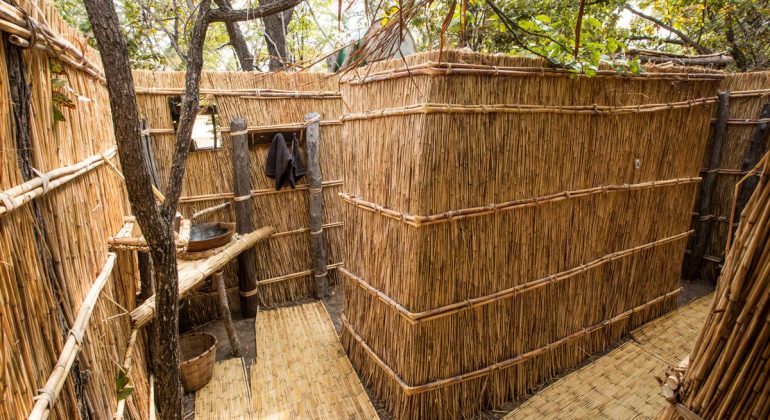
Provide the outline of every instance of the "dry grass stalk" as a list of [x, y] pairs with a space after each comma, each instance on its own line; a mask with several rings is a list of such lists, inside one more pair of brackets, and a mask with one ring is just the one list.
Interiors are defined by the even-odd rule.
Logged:
[[670, 404], [663, 414], [663, 418], [676, 418], [693, 415], [703, 418], [767, 418], [770, 414], [770, 382], [767, 375], [770, 368], [770, 321], [770, 292], [770, 232], [770, 186], [767, 172], [770, 168], [770, 159], [766, 154], [762, 161], [762, 173], [757, 187], [741, 215], [741, 222], [730, 250], [720, 277], [711, 311], [690, 355], [690, 361], [680, 385], [673, 384], [676, 392], [669, 400]]

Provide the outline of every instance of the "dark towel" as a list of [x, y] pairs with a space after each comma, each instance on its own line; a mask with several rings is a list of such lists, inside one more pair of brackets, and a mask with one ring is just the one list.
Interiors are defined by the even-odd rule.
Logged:
[[294, 183], [300, 180], [307, 173], [307, 169], [301, 157], [299, 142], [295, 133], [292, 140], [292, 157], [293, 171], [292, 188], [294, 188]]
[[278, 133], [273, 137], [268, 154], [265, 172], [268, 177], [275, 179], [275, 186], [276, 190], [280, 190], [288, 182], [292, 189], [294, 189], [297, 181], [303, 177], [306, 172], [306, 168], [301, 158], [297, 141], [296, 134], [292, 140], [291, 151], [287, 146], [284, 138], [282, 134]]

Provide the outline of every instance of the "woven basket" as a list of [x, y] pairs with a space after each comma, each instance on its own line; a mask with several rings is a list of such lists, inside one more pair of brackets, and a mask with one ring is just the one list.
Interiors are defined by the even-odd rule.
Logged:
[[212, 334], [201, 332], [197, 332], [187, 334], [181, 337], [179, 346], [182, 360], [180, 365], [181, 379], [185, 392], [193, 392], [205, 386], [211, 379], [215, 360], [217, 339]]

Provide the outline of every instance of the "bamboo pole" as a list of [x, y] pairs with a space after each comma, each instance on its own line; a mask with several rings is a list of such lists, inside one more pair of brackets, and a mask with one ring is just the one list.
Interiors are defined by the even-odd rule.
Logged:
[[306, 145], [307, 167], [309, 182], [309, 203], [308, 207], [310, 224], [310, 247], [313, 270], [315, 293], [316, 298], [322, 299], [328, 296], [328, 286], [326, 245], [323, 228], [324, 205], [320, 164], [319, 158], [320, 136], [319, 128], [320, 114], [314, 112], [305, 115], [306, 131]]
[[479, 105], [451, 104], [428, 103], [368, 111], [364, 112], [347, 114], [342, 117], [342, 121], [364, 120], [396, 116], [402, 116], [420, 114], [518, 114], [541, 113], [585, 115], [621, 115], [667, 111], [675, 109], [683, 109], [712, 104], [717, 101], [717, 97], [705, 97], [696, 99], [675, 102], [618, 106], [594, 105], [576, 105], [554, 106], [523, 104], [501, 104]]
[[[180, 199], [180, 203], [190, 203], [204, 201], [224, 200], [226, 199], [233, 200], [234, 194], [232, 193], [217, 193], [213, 194], [209, 194], [181, 197]], [[255, 189], [250, 192], [252, 197], [276, 194], [283, 194], [306, 190], [310, 187], [307, 185], [299, 185], [294, 189], [289, 189], [275, 190], [275, 188]], [[327, 187], [340, 186], [344, 184], [344, 180], [340, 179], [339, 180], [325, 181], [322, 184], [323, 187]]]
[[227, 299], [227, 294], [222, 271], [218, 271], [213, 276], [217, 291], [218, 299], [218, 305], [220, 314], [220, 318], [224, 323], [229, 340], [231, 349], [231, 356], [236, 357], [240, 357], [241, 353], [241, 345], [234, 326]]
[[35, 398], [35, 404], [28, 418], [31, 420], [46, 419], [51, 409], [68, 378], [68, 374], [81, 348], [86, 329], [97, 300], [110, 275], [115, 264], [116, 253], [108, 253], [107, 259], [101, 273], [98, 275], [81, 305], [74, 323], [70, 330], [53, 371], [43, 387]]
[[[241, 118], [236, 118], [230, 124], [231, 132], [234, 202], [234, 207], [236, 215], [236, 233], [241, 234], [248, 234], [254, 230], [254, 207], [251, 201], [251, 186], [250, 157], [248, 145], [248, 136], [246, 132], [247, 122]], [[255, 317], [259, 302], [256, 268], [256, 253], [252, 250], [246, 250], [238, 256], [238, 276], [241, 292], [242, 312], [245, 317]]]
[[[235, 96], [246, 99], [262, 99], [285, 98], [294, 99], [341, 99], [342, 95], [337, 91], [309, 91], [295, 90], [263, 89], [249, 89], [245, 88], [231, 89], [201, 88], [199, 93], [204, 95], [227, 96]], [[163, 96], [172, 95], [176, 95], [184, 93], [184, 88], [180, 87], [136, 87], [134, 91], [138, 94], [149, 95], [159, 95]]]
[[[729, 108], [730, 92], [718, 92], [717, 121], [709, 147], [709, 161], [706, 174], [701, 185], [700, 196], [698, 204], [698, 214], [710, 214], [712, 205], [712, 198], [716, 180], [716, 173], [711, 171], [719, 168], [722, 157], [722, 152], [727, 130], [727, 121], [729, 117]], [[687, 279], [694, 279], [699, 277], [701, 273], [703, 256], [711, 234], [710, 221], [698, 221], [695, 226], [694, 245], [684, 265], [683, 276]]]

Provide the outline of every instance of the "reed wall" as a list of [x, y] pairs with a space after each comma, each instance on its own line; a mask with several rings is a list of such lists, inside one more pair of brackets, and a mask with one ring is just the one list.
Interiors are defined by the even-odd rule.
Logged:
[[[114, 149], [115, 144], [106, 85], [93, 74], [68, 62], [66, 52], [58, 56], [37, 48], [25, 50], [23, 57], [26, 80], [31, 89], [31, 148], [19, 149], [12, 116], [19, 105], [11, 102], [6, 50], [0, 42], [0, 193], [26, 182], [22, 175], [22, 155], [30, 154], [32, 167], [44, 173], [72, 165], [96, 155], [96, 163], [66, 180], [53, 177], [14, 209], [0, 203], [0, 336], [0, 419], [26, 419], [34, 404], [33, 400], [54, 369], [68, 334], [89, 290], [108, 259], [107, 238], [120, 228], [123, 216], [128, 214], [123, 185], [99, 155]], [[116, 409], [115, 379], [118, 365], [122, 364], [131, 331], [128, 313], [134, 306], [136, 289], [135, 262], [122, 255], [98, 297], [85, 333], [81, 350], [51, 411], [52, 418], [111, 418]], [[34, 20], [45, 23], [57, 36], [84, 47], [85, 57], [95, 63], [99, 63], [98, 53], [87, 46], [87, 41], [60, 19], [49, 1], [21, 1], [22, 6]], [[126, 414], [134, 418], [148, 418], [148, 389], [144, 353], [144, 338], [139, 338], [131, 378], [136, 390], [126, 403]], [[74, 102], [74, 108], [61, 107], [65, 121], [54, 121], [52, 110], [52, 79], [66, 79], [64, 94]], [[58, 75], [51, 73], [52, 65], [61, 65], [63, 73]]]
[[[336, 77], [319, 73], [279, 73], [275, 74], [203, 72], [201, 85], [202, 99], [216, 105], [221, 122], [222, 147], [214, 150], [192, 151], [188, 160], [179, 212], [190, 218], [195, 212], [232, 201], [232, 150], [229, 140], [229, 124], [235, 117], [245, 118], [250, 131], [282, 131], [286, 125], [295, 127], [303, 125], [306, 113], [317, 112], [321, 114], [320, 161], [324, 186], [325, 213], [324, 218], [328, 260], [332, 282], [336, 279], [336, 268], [342, 260], [340, 249], [342, 240], [341, 205], [336, 195], [342, 191], [342, 125], [340, 119], [343, 104]], [[265, 175], [264, 170], [269, 144], [250, 145], [252, 197], [256, 226], [275, 226], [276, 234], [256, 246], [260, 294], [263, 305], [271, 306], [310, 296], [313, 291], [311, 267], [307, 179], [303, 177], [295, 191], [286, 187], [280, 191], [274, 190], [274, 181]], [[175, 136], [168, 101], [171, 96], [180, 94], [184, 83], [184, 74], [180, 72], [158, 72], [136, 71], [134, 75], [141, 116], [149, 122], [153, 151], [161, 180], [168, 179]], [[217, 318], [216, 296], [204, 289], [185, 300], [182, 319], [193, 325]], [[238, 311], [236, 267], [234, 262], [224, 273], [232, 311]], [[196, 221], [234, 221], [234, 211], [231, 205], [200, 217]], [[302, 155], [305, 159], [305, 143], [301, 141]]]
[[[752, 72], [754, 73], [727, 74], [718, 88], [723, 91], [732, 93], [729, 103], [729, 119], [715, 186], [712, 194], [711, 209], [708, 215], [697, 214], [698, 208], [697, 203], [693, 217], [693, 228], [698, 223], [709, 223], [710, 234], [703, 260], [702, 278], [716, 281], [724, 262], [726, 251], [725, 249], [734, 197], [735, 185], [744, 175], [741, 171], [741, 165], [749, 147], [750, 141], [757, 128], [763, 106], [770, 103], [770, 72]], [[707, 156], [702, 168], [708, 168]], [[735, 223], [740, 218], [736, 214]], [[766, 142], [763, 150], [767, 150]]]
[[407, 57], [408, 72], [401, 61], [378, 63], [343, 77], [343, 94], [350, 107], [344, 116], [344, 268], [340, 269], [344, 293], [343, 344], [355, 367], [397, 418], [456, 418], [520, 397], [549, 378], [577, 365], [590, 354], [607, 348], [630, 329], [675, 307], [682, 259], [689, 233], [690, 213], [700, 180], [699, 173], [720, 75], [651, 69], [640, 77], [620, 77], [609, 71], [588, 79], [543, 69], [540, 60], [445, 52], [440, 64], [437, 52]]

